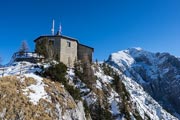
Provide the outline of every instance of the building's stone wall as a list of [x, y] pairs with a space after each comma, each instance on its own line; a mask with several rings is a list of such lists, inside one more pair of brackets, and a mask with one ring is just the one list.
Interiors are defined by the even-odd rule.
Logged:
[[88, 59], [91, 63], [92, 61], [92, 57], [93, 49], [83, 45], [79, 44], [78, 47], [78, 60], [84, 60], [82, 59], [87, 60]]
[[[43, 47], [45, 47], [47, 51], [48, 57], [50, 57], [54, 59], [60, 59], [60, 37], [45, 37], [38, 40], [41, 40], [39, 41], [46, 40], [47, 40], [47, 42], [46, 46]], [[51, 44], [49, 43], [52, 42]]]
[[[77, 58], [77, 43], [76, 41], [72, 41], [67, 39], [61, 38], [60, 47], [61, 45], [60, 52], [60, 61], [61, 61], [69, 67], [73, 67], [74, 65], [74, 63]], [[69, 45], [70, 43], [70, 47]]]
[[52, 37], [48, 39], [50, 40], [54, 40], [54, 46], [55, 58], [60, 60], [60, 48], [61, 44], [60, 41], [60, 37]]

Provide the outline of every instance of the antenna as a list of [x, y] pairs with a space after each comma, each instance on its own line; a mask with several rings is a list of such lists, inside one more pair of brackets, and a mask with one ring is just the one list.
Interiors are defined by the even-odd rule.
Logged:
[[57, 31], [57, 35], [61, 35], [62, 33], [62, 29], [61, 24], [60, 22], [58, 33]]
[[59, 33], [61, 36], [62, 32], [62, 27], [60, 22], [59, 29]]
[[54, 29], [55, 23], [54, 19], [53, 19], [51, 33], [52, 31], [52, 35], [54, 35]]

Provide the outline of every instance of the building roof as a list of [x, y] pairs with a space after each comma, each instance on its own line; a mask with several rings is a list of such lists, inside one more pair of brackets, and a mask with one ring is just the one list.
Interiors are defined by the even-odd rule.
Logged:
[[94, 52], [94, 48], [84, 45], [79, 43], [78, 45], [79, 45], [92, 49], [93, 53]]
[[78, 40], [77, 39], [66, 36], [58, 35], [47, 35], [43, 36], [40, 36], [33, 41], [35, 42], [39, 39], [46, 37], [52, 37], [50, 38], [54, 37], [54, 38], [58, 37], [67, 39], [72, 41], [76, 41], [78, 44]]
[[35, 42], [40, 39], [46, 37], [52, 37], [50, 38], [54, 37], [54, 38], [58, 37], [66, 39], [77, 42], [78, 44], [79, 45], [92, 49], [94, 53], [94, 48], [84, 45], [79, 43], [77, 39], [70, 37], [62, 35], [43, 35], [45, 36], [40, 36], [33, 41]]

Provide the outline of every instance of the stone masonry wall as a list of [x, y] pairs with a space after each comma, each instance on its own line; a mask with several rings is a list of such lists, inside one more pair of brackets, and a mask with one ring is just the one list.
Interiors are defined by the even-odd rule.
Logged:
[[89, 59], [90, 62], [92, 62], [92, 56], [93, 50], [90, 48], [80, 44], [78, 46], [78, 60]]
[[[76, 41], [72, 41], [67, 39], [61, 38], [60, 45], [61, 46], [60, 51], [60, 61], [67, 65], [69, 67], [73, 67], [74, 65], [74, 63], [77, 58], [77, 43]], [[69, 45], [70, 43], [70, 47]]]

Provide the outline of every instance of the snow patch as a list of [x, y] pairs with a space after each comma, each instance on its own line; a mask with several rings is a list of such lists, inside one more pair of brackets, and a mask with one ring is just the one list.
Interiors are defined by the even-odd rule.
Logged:
[[51, 102], [50, 96], [48, 96], [44, 88], [45, 86], [45, 84], [43, 82], [43, 78], [36, 75], [32, 73], [28, 74], [24, 74], [24, 76], [32, 78], [35, 80], [36, 80], [36, 84], [33, 84], [29, 86], [24, 89], [23, 88], [24, 94], [24, 95], [28, 95], [27, 96], [34, 105], [37, 105], [40, 99], [45, 99], [49, 102]]
[[124, 77], [124, 81], [123, 81], [126, 87], [126, 88], [130, 94], [131, 95], [131, 99], [135, 106], [139, 112], [142, 118], [145, 119], [146, 114], [153, 120], [158, 120], [162, 119], [169, 120], [177, 120], [177, 118], [176, 118], [170, 114], [165, 111], [152, 97], [145, 92], [141, 86], [130, 78], [129, 78], [125, 76]]
[[113, 61], [119, 65], [119, 66], [123, 66], [124, 65], [129, 66], [133, 64], [135, 62], [133, 58], [128, 54], [123, 51], [118, 51], [120, 52], [111, 54], [111, 57], [112, 61]]

